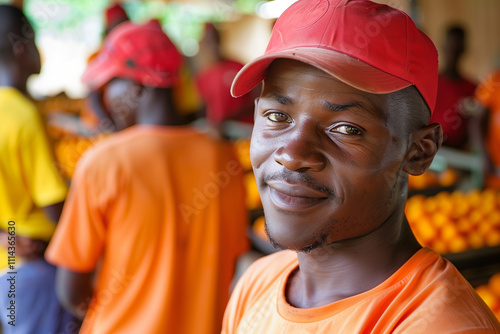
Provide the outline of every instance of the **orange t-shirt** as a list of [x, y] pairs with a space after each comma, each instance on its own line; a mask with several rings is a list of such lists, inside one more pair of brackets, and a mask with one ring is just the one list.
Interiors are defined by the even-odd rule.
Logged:
[[233, 275], [237, 256], [247, 250], [248, 242], [246, 237], [247, 219], [244, 196], [243, 171], [229, 145], [212, 139], [190, 127], [134, 126], [110, 137], [86, 152], [79, 163], [61, 219], [46, 253], [47, 260], [53, 264], [77, 272], [90, 272], [98, 266], [97, 279], [92, 301], [83, 324], [81, 333], [216, 333], [220, 331], [224, 309], [229, 297], [229, 285]]
[[282, 251], [259, 260], [253, 264], [239, 281], [226, 310], [222, 333], [291, 333], [340, 333], [344, 334], [365, 333], [402, 333], [407, 334], [426, 333], [500, 333], [500, 325], [492, 313], [454, 266], [430, 249], [424, 248], [407, 261], [400, 269], [385, 281], [373, 289], [352, 297], [320, 307], [304, 309], [296, 308], [287, 303], [284, 294], [287, 278], [298, 266], [297, 254], [291, 251]]
[[476, 94], [476, 99], [484, 106], [489, 109], [490, 115], [488, 126], [488, 133], [486, 141], [486, 145], [491, 158], [496, 167], [500, 168], [500, 70], [490, 74], [486, 80], [477, 87]]

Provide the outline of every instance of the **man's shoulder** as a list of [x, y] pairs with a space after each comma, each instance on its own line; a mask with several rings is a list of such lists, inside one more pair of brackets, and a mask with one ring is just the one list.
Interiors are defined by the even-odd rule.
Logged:
[[9, 126], [17, 126], [20, 128], [29, 128], [35, 126], [39, 127], [41, 123], [41, 117], [34, 104], [26, 97], [14, 88], [8, 87], [0, 87], [0, 105], [2, 106], [0, 109], [0, 114], [9, 121]]
[[[488, 308], [476, 293], [471, 285], [461, 274], [453, 264], [429, 249], [423, 249], [409, 262], [413, 262], [403, 281], [406, 282], [400, 290], [398, 297], [399, 303], [405, 300], [404, 312], [399, 312], [405, 320], [401, 322], [399, 329], [403, 332], [414, 333], [426, 328], [432, 328], [434, 332], [449, 333], [466, 328], [486, 329], [491, 328], [498, 330], [498, 323]], [[394, 304], [398, 309], [401, 305]]]
[[111, 135], [97, 142], [90, 148], [86, 151], [82, 157], [82, 161], [89, 161], [93, 162], [104, 161], [107, 166], [111, 161], [115, 161], [116, 157], [120, 152], [125, 151], [129, 152], [134, 143], [139, 133], [133, 129], [127, 129]]
[[254, 262], [247, 270], [241, 278], [241, 289], [243, 294], [250, 295], [259, 295], [273, 285], [280, 281], [280, 279], [295, 267], [298, 265], [297, 255], [294, 251], [280, 251], [264, 257]]

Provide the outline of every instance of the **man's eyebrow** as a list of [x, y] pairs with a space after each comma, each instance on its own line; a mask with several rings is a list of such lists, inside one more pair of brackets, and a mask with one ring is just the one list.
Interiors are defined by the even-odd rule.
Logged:
[[365, 107], [363, 103], [359, 102], [354, 102], [347, 104], [337, 104], [325, 101], [323, 101], [322, 104], [325, 108], [331, 111], [337, 112], [344, 111], [349, 109], [354, 108], [364, 109]]
[[273, 99], [279, 103], [285, 105], [290, 105], [294, 103], [294, 100], [291, 98], [280, 94], [275, 92], [274, 92], [269, 95], [269, 98]]

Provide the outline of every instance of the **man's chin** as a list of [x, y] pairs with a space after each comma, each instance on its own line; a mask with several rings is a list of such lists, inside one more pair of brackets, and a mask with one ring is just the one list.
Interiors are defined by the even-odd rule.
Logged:
[[305, 242], [294, 243], [286, 242], [280, 242], [275, 238], [267, 233], [270, 242], [273, 247], [278, 250], [292, 250], [298, 252], [308, 253], [315, 249], [319, 248], [325, 245], [326, 243], [327, 234], [323, 234], [313, 239], [313, 241]]

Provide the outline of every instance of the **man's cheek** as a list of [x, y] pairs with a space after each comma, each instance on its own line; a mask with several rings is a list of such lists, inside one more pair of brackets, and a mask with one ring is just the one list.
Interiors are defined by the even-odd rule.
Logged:
[[253, 168], [258, 168], [266, 158], [269, 154], [269, 147], [265, 146], [266, 141], [261, 138], [263, 137], [257, 136], [253, 136], [252, 139], [250, 149], [250, 158]]

